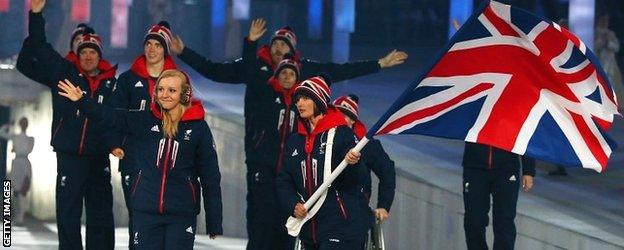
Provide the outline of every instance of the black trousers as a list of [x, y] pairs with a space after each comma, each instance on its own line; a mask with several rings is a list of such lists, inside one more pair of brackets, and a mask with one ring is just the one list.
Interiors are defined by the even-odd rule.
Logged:
[[469, 250], [475, 250], [488, 249], [486, 242], [485, 232], [489, 221], [488, 213], [490, 209], [490, 195], [492, 198], [492, 206], [494, 237], [494, 244], [493, 249], [497, 250], [510, 249], [514, 249], [516, 234], [516, 230], [514, 222], [519, 189], [519, 184], [522, 180], [518, 170], [514, 170], [496, 169], [492, 170], [464, 168], [463, 175], [463, 193], [465, 212], [464, 223], [464, 227], [467, 246]]
[[287, 217], [286, 213], [281, 213], [277, 198], [277, 193], [275, 185], [275, 175], [270, 167], [266, 166], [257, 166], [249, 165], [247, 175], [247, 213], [246, 211], [248, 239], [247, 250], [279, 250], [281, 249], [290, 250], [294, 249], [295, 242], [295, 238], [289, 235], [286, 230], [285, 224]]
[[132, 239], [135, 249], [156, 250], [178, 250], [193, 249], [196, 230], [197, 215], [163, 215], [141, 212], [135, 210], [133, 213], [134, 233]]
[[108, 155], [96, 156], [79, 156], [71, 154], [57, 153], [56, 209], [56, 215], [58, 226], [59, 249], [82, 249], [81, 231], [81, 222], [83, 199], [86, 210], [86, 249], [114, 249], [114, 222], [112, 208], [112, 191], [109, 159]]

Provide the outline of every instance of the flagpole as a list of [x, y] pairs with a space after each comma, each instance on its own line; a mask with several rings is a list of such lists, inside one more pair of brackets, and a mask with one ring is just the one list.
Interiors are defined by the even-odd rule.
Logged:
[[[311, 207], [315, 204], [322, 194], [326, 192], [333, 182], [341, 173], [348, 165], [344, 158], [331, 174], [326, 181], [323, 182], [308, 200], [304, 204], [305, 209], [309, 211]], [[308, 216], [300, 219], [292, 216], [288, 218], [286, 225], [289, 234], [293, 236], [297, 236], [300, 230], [303, 225], [309, 218]], [[363, 137], [356, 145], [351, 151], [360, 152], [362, 149], [369, 141], [368, 137]]]

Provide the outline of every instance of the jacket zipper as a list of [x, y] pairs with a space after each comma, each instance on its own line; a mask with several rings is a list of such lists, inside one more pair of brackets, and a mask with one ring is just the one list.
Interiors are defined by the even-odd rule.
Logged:
[[142, 174], [142, 170], [140, 170], [132, 188], [131, 194], [132, 194], [133, 197], [139, 184], [141, 179]]
[[278, 161], [276, 167], [276, 173], [280, 171], [283, 161], [283, 156], [286, 137], [287, 134], [290, 129], [290, 106], [287, 106], [285, 111], [284, 120], [282, 124], [282, 133], [280, 139], [280, 147], [278, 157]]
[[87, 128], [88, 122], [88, 118], [85, 118], [85, 122], [84, 120], [81, 136], [81, 137], [80, 141], [78, 154], [81, 155], [82, 155], [84, 148], [84, 143], [86, 135]]
[[[82, 155], [84, 148], [85, 139], [87, 130], [87, 127], [89, 119], [87, 118], [85, 118], [83, 125], [81, 136], [78, 153], [80, 155]], [[93, 98], [95, 95], [95, 91], [89, 91], [91, 92], [90, 96], [93, 100]], [[88, 81], [89, 83], [89, 80]]]
[[[306, 175], [308, 180], [306, 180], [307, 186], [306, 188], [308, 193], [308, 197], [312, 196], [313, 192], [314, 185], [313, 180], [314, 177], [312, 176], [311, 153], [307, 153], [306, 166]], [[316, 220], [314, 216], [312, 219], [311, 217], [311, 236], [314, 243], [318, 242], [317, 241], [316, 236]], [[310, 143], [308, 140], [306, 143]]]
[[188, 183], [191, 190], [193, 201], [193, 203], [196, 203], [196, 195], [194, 186], [189, 176], [188, 178]]
[[163, 160], [160, 191], [159, 196], [158, 213], [163, 214], [164, 214], [164, 200], [165, 186], [167, 175], [169, 156], [171, 148], [171, 138], [168, 138], [166, 143], [167, 149], [166, 154], [165, 152], [165, 157]]

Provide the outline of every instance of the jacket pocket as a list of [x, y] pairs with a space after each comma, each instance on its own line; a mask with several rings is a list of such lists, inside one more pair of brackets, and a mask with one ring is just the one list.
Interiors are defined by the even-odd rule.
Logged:
[[60, 118], [60, 119], [59, 123], [54, 130], [53, 134], [52, 135], [52, 140], [54, 140], [56, 136], [63, 124], [63, 118]]
[[142, 170], [140, 170], [135, 181], [134, 181], [131, 191], [131, 195], [134, 196], [137, 188], [141, 180], [142, 174]]
[[265, 135], [265, 131], [263, 130], [255, 136], [254, 148], [257, 149], [261, 144], [264, 139]]
[[336, 198], [340, 212], [344, 220], [347, 220], [348, 216], [347, 210], [343, 200], [340, 196], [339, 192], [336, 189], [335, 194], [336, 192]]
[[194, 204], [197, 202], [196, 189], [193, 183], [190, 178], [189, 176], [188, 179], [188, 185], [190, 189], [192, 197], [192, 200]]

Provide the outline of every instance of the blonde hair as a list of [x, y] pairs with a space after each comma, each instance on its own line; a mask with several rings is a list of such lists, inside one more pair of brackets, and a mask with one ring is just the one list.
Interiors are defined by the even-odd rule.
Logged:
[[178, 112], [176, 118], [172, 114], [172, 110], [165, 110], [159, 105], [161, 113], [163, 117], [162, 121], [163, 133], [167, 138], [173, 138], [177, 134], [179, 121], [186, 110], [190, 105], [190, 96], [191, 86], [188, 79], [187, 75], [181, 71], [176, 69], [170, 69], [162, 72], [157, 81], [155, 90], [157, 91], [159, 85], [162, 80], [166, 78], [177, 77], [182, 80], [182, 83], [180, 93], [180, 105], [175, 108]]

